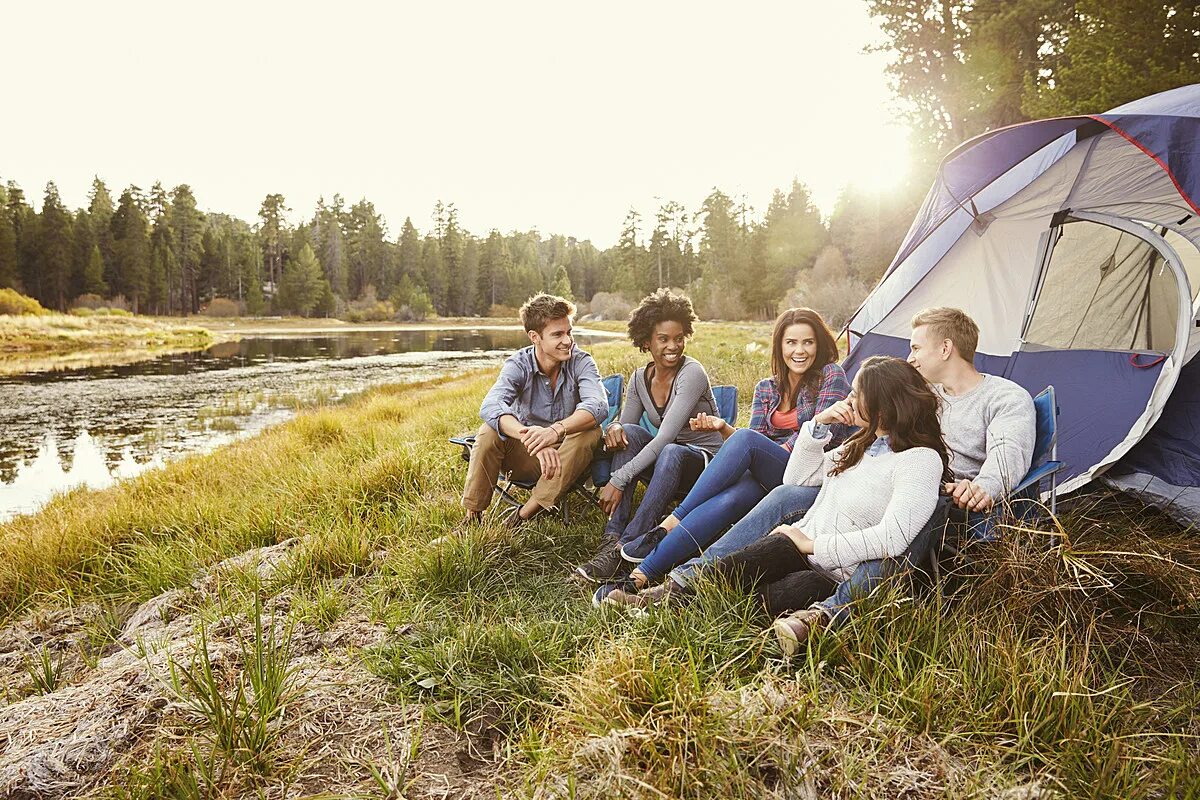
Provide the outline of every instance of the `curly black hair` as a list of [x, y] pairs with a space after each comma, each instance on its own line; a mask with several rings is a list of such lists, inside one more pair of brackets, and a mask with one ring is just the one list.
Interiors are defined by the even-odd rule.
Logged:
[[665, 288], [661, 288], [645, 297], [631, 313], [628, 324], [628, 335], [634, 345], [644, 352], [648, 350], [648, 345], [656, 325], [665, 321], [674, 321], [681, 324], [685, 336], [690, 338], [694, 332], [693, 323], [698, 320], [691, 301], [687, 296], [674, 294]]

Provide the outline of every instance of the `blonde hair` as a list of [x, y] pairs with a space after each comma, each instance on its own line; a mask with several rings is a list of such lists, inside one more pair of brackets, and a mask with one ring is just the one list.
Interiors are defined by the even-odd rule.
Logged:
[[953, 343], [961, 358], [969, 362], [973, 361], [978, 344], [979, 330], [978, 325], [962, 310], [949, 307], [926, 308], [912, 317], [911, 328], [916, 328], [924, 325], [928, 325], [933, 339], [940, 341], [948, 339]]
[[529, 332], [541, 332], [549, 322], [574, 316], [576, 309], [575, 305], [565, 298], [544, 293], [540, 293], [530, 298], [520, 307], [519, 316], [525, 330]]

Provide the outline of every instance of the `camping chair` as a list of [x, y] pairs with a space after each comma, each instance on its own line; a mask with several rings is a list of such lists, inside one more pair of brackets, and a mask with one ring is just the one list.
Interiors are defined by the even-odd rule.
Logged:
[[[511, 475], [502, 473], [499, 478], [495, 487], [503, 503], [512, 508], [520, 508], [525, 502], [512, 493], [515, 488], [528, 492], [532, 490], [537, 481], [520, 480], [514, 479]], [[618, 417], [623, 396], [624, 378], [619, 373], [603, 377], [602, 383], [606, 391], [608, 402], [608, 411], [602, 429]], [[589, 473], [585, 471], [560, 502], [562, 519], [565, 524], [569, 523], [569, 515], [566, 501], [570, 494], [579, 491], [587, 495], [585, 485]], [[449, 442], [462, 448], [460, 455], [464, 461], [469, 462], [472, 448], [476, 438], [474, 434], [450, 437]]]
[[[1057, 418], [1059, 410], [1053, 385], [1049, 385], [1034, 398], [1036, 421], [1034, 450], [1029, 471], [1022, 480], [1002, 501], [1015, 511], [1019, 507], [1021, 512], [1013, 514], [1020, 519], [1028, 519], [1035, 515], [1039, 506], [1039, 488], [1043, 480], [1050, 478], [1050, 494], [1049, 509], [1052, 516], [1056, 513], [1057, 473], [1063, 469], [1064, 463], [1057, 459]], [[931, 566], [935, 580], [939, 578], [941, 561], [947, 556], [957, 556], [960, 550], [946, 539], [947, 534], [943, 534], [940, 547], [931, 548]]]
[[[731, 426], [735, 426], [738, 412], [737, 404], [738, 394], [736, 386], [728, 385], [712, 387], [719, 415]], [[592, 486], [597, 489], [607, 484], [611, 474], [611, 454], [605, 449], [594, 459], [591, 469]], [[657, 434], [658, 428], [651, 423], [644, 412], [638, 424], [653, 435]]]

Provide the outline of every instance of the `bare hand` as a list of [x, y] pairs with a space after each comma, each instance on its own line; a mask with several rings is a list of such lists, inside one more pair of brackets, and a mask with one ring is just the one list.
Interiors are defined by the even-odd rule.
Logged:
[[770, 533], [773, 535], [777, 534], [787, 536], [792, 542], [800, 553], [811, 555], [814, 551], [814, 541], [797, 526], [784, 524], [777, 527]]
[[628, 445], [628, 439], [621, 424], [614, 422], [608, 428], [605, 433], [604, 440], [605, 447], [609, 450], [613, 451], [625, 449]]
[[963, 479], [956, 482], [943, 484], [943, 491], [950, 496], [953, 502], [958, 507], [970, 511], [980, 512], [990, 510], [994, 503], [993, 498], [977, 484], [967, 479]]
[[545, 448], [549, 448], [558, 443], [559, 439], [558, 433], [552, 428], [537, 426], [525, 426], [518, 432], [523, 444], [531, 456], [536, 456]]
[[541, 474], [543, 478], [552, 479], [557, 476], [561, 469], [561, 464], [558, 450], [552, 447], [544, 447], [535, 454], [538, 461], [541, 467]]
[[721, 431], [728, 424], [725, 419], [721, 417], [700, 412], [697, 416], [689, 420], [689, 425], [692, 431]]
[[619, 504], [623, 496], [623, 490], [616, 487], [610, 482], [603, 487], [600, 492], [598, 502], [601, 509], [605, 514], [611, 516], [614, 512]]
[[813, 417], [814, 423], [827, 425], [834, 424], [844, 424], [852, 427], [856, 425], [853, 407], [847, 399], [836, 402]]

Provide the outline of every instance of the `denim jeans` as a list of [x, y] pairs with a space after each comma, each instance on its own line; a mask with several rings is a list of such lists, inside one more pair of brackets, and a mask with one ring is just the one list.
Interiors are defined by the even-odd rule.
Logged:
[[717, 538], [723, 530], [747, 514], [768, 492], [781, 484], [790, 453], [781, 446], [762, 434], [749, 429], [739, 429], [727, 440], [673, 514], [680, 522], [639, 566], [639, 570], [652, 582], [663, 576], [675, 566], [697, 555]]
[[[663, 448], [652, 467], [644, 471], [626, 486], [621, 500], [605, 528], [605, 534], [618, 535], [621, 545], [656, 527], [665, 516], [666, 508], [682, 490], [693, 485], [705, 467], [705, 460], [701, 453], [687, 446], [671, 443]], [[613, 472], [625, 466], [653, 439], [653, 435], [639, 425], [626, 425], [624, 429], [628, 443], [625, 448], [614, 453], [612, 461]], [[637, 511], [630, 520], [634, 495], [638, 481], [646, 483], [647, 487]]]
[[780, 525], [793, 523], [800, 519], [812, 505], [819, 491], [819, 487], [780, 485], [772, 490], [744, 517], [699, 555], [671, 571], [670, 576], [676, 583], [687, 586], [699, 570], [725, 556], [730, 555], [767, 535], [772, 530]]

